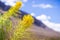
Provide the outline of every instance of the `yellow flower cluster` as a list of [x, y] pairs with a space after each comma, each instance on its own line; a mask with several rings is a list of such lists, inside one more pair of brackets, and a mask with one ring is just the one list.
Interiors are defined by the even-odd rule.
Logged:
[[[23, 36], [23, 34], [26, 31], [27, 28], [29, 28], [34, 23], [34, 18], [31, 15], [28, 14], [28, 15], [24, 15], [24, 16], [22, 20], [20, 18], [19, 22], [14, 30], [11, 26], [12, 25], [12, 22], [9, 19], [12, 15], [16, 14], [16, 12], [19, 10], [19, 8], [21, 8], [22, 2], [17, 2], [16, 5], [12, 7], [0, 17], [0, 28], [1, 30], [0, 30], [0, 35], [2, 34], [2, 36], [0, 36], [0, 40], [6, 40], [4, 39], [5, 36], [3, 35], [5, 32], [9, 32], [10, 29], [11, 28], [13, 29], [13, 32], [11, 34], [12, 34], [11, 38], [9, 37], [9, 38], [7, 38], [7, 40], [9, 39], [9, 40], [20, 40], [20, 37], [22, 37]], [[8, 22], [11, 24], [8, 24]], [[4, 25], [3, 27], [1, 25]], [[4, 30], [4, 28], [7, 30]], [[7, 20], [8, 20], [8, 21]], [[4, 26], [5, 26], [5, 27]], [[4, 27], [4, 28], [3, 28]], [[2, 31], [3, 31], [3, 32]], [[2, 33], [3, 33], [3, 34]]]
[[32, 16], [30, 15], [26, 15], [24, 16], [22, 21], [19, 21], [19, 22], [15, 30], [14, 31], [13, 38], [12, 36], [11, 40], [20, 40], [20, 36], [21, 38], [23, 34], [27, 28], [28, 28], [33, 24], [34, 20]]
[[6, 12], [4, 14], [0, 19], [0, 23], [3, 22], [9, 18], [14, 14], [16, 14], [14, 13], [20, 9], [18, 8], [21, 8], [22, 3], [21, 2], [17, 2], [15, 6], [12, 7]]
[[[16, 13], [16, 11], [18, 11], [20, 7], [20, 9], [22, 4], [21, 2], [17, 2], [16, 5], [10, 8], [7, 12], [6, 12], [0, 17], [0, 40], [5, 40], [6, 36], [5, 33], [6, 33], [6, 31], [8, 31], [11, 28], [11, 22], [10, 22], [10, 25], [7, 25], [9, 22], [7, 23], [6, 22], [14, 14]], [[5, 30], [5, 28], [7, 29]], [[6, 24], [6, 25], [5, 24]], [[8, 27], [7, 27], [8, 26]], [[8, 39], [8, 38], [7, 39]]]

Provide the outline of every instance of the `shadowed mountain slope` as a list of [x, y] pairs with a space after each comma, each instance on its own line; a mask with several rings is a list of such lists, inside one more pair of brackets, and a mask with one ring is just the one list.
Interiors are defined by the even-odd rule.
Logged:
[[[45, 28], [45, 26], [41, 21], [36, 19], [37, 18], [33, 17], [34, 19], [34, 24], [38, 26], [40, 26], [44, 28]], [[0, 9], [4, 10], [2, 11], [6, 11], [11, 7], [4, 4], [4, 3], [0, 1]], [[23, 16], [28, 14], [28, 13], [21, 10], [19, 10], [17, 14], [18, 14], [20, 18], [23, 18]]]
[[[49, 28], [43, 23], [39, 20], [38, 20], [34, 17], [33, 16], [34, 20], [34, 23], [31, 28], [27, 30], [28, 32], [33, 33], [31, 35], [31, 39], [33, 37], [37, 40], [39, 40], [39, 38], [48, 38], [46, 37], [53, 38], [51, 37], [56, 38], [60, 38], [60, 33], [53, 30]], [[5, 4], [0, 1], [0, 9], [2, 9], [2, 11], [7, 11], [10, 7], [11, 6], [6, 6]], [[21, 10], [20, 9], [17, 13], [19, 18], [23, 18], [24, 15], [28, 15], [28, 13]], [[33, 40], [34, 40], [34, 39], [33, 38]]]
[[[34, 17], [33, 17], [35, 21], [34, 22], [34, 23], [31, 28], [30, 31], [35, 33], [36, 34], [41, 35], [47, 37], [60, 37], [60, 33], [53, 30], [54, 29], [49, 28], [43, 23], [39, 20], [38, 20]], [[25, 14], [29, 14], [28, 13], [21, 11], [20, 10], [21, 14], [22, 14], [27, 15]], [[23, 16], [24, 15], [22, 15], [22, 16]]]

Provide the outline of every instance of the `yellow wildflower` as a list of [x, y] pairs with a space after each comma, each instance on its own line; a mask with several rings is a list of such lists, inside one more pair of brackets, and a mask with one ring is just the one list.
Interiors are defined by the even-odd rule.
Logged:
[[[12, 7], [0, 17], [0, 40], [5, 40], [5, 30], [4, 29], [5, 28], [4, 25], [7, 19], [10, 18], [12, 15], [15, 14], [15, 12], [19, 10], [19, 8], [21, 8], [22, 3], [21, 2], [17, 2], [16, 5]], [[7, 32], [11, 28], [8, 26], [8, 27], [6, 26], [7, 29], [6, 29]], [[11, 26], [11, 24], [10, 25]], [[11, 22], [10, 22], [11, 23]], [[8, 28], [9, 27], [9, 28]]]
[[23, 34], [24, 31], [25, 33], [25, 30], [31, 26], [34, 21], [33, 17], [30, 15], [26, 15], [24, 16], [22, 21], [20, 20], [15, 30], [14, 29], [13, 38], [12, 36], [11, 40], [20, 40], [20, 36], [21, 38]]

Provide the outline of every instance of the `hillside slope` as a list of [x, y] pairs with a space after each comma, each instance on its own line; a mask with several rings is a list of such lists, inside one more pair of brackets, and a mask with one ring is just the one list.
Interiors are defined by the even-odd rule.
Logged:
[[41, 27], [37, 27], [37, 26], [33, 24], [31, 28], [26, 31], [23, 36], [24, 37], [20, 39], [23, 40], [60, 40], [60, 33], [57, 32], [49, 28], [45, 28], [45, 29]]
[[[21, 40], [60, 40], [60, 33], [59, 32], [57, 32], [47, 27], [45, 24], [35, 18], [35, 17], [33, 17], [34, 18], [34, 24], [31, 27], [31, 28], [26, 30], [26, 33], [24, 33], [24, 37]], [[10, 8], [10, 6], [3, 5], [4, 3], [2, 3], [0, 2], [0, 8], [2, 8], [2, 11], [0, 11], [1, 13], [3, 13], [6, 11]], [[19, 12], [17, 13], [19, 18], [23, 18], [24, 15], [27, 15], [28, 13], [25, 12], [20, 10], [20, 9]], [[15, 19], [13, 18], [11, 19], [15, 26], [15, 23], [17, 23], [17, 19]], [[3, 6], [2, 5], [3, 5]], [[21, 13], [21, 14], [20, 13]]]
[[35, 33], [39, 35], [42, 35], [48, 37], [60, 37], [60, 33], [53, 30], [47, 27], [45, 28], [35, 26], [37, 25], [32, 25], [31, 29], [30, 30], [30, 31]]

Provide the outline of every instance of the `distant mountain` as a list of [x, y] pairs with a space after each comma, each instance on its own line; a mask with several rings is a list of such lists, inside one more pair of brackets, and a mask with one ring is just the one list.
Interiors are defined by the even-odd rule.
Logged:
[[[44, 28], [46, 27], [45, 24], [44, 24], [39, 20], [38, 20], [34, 17], [33, 16], [34, 20], [34, 24], [38, 26], [40, 26]], [[28, 13], [21, 10], [20, 10], [18, 14], [21, 16], [19, 17], [23, 17], [24, 15], [28, 15]]]
[[[60, 33], [53, 30], [54, 29], [49, 28], [43, 23], [39, 20], [38, 20], [34, 17], [33, 16], [34, 20], [34, 23], [29, 31], [37, 35], [40, 35], [46, 37], [51, 37], [56, 38], [60, 38]], [[20, 17], [24, 17], [23, 16], [28, 14], [28, 13], [20, 10], [18, 14], [20, 15]], [[20, 14], [21, 12], [21, 15]]]
[[53, 30], [47, 27], [43, 28], [42, 27], [38, 27], [38, 26], [33, 24], [30, 30], [30, 31], [35, 33], [36, 34], [41, 35], [47, 37], [60, 37], [60, 33]]
[[[47, 27], [43, 28], [39, 26], [39, 28], [37, 25], [33, 24], [29, 30], [28, 28], [27, 32], [26, 30], [27, 34], [25, 33], [24, 37], [25, 35], [25, 37], [21, 40], [24, 40], [24, 38], [27, 40], [28, 40], [28, 37], [33, 40], [60, 40], [60, 33], [53, 30]], [[29, 32], [30, 33], [32, 34], [28, 34], [31, 36], [26, 36]]]
[[[2, 11], [6, 11], [11, 7], [9, 5], [5, 5], [4, 3], [0, 1], [0, 9], [4, 10]], [[45, 26], [42, 22], [38, 20], [34, 17], [33, 17], [35, 21], [34, 20], [34, 24], [38, 26], [43, 26], [41, 27], [45, 28]], [[28, 13], [21, 10], [20, 9], [18, 15], [19, 13], [19, 17], [21, 17], [22, 19], [23, 16], [28, 14]], [[20, 14], [20, 13], [21, 13], [22, 14]]]
[[[55, 37], [55, 38], [60, 38], [60, 33], [53, 30], [49, 28], [43, 23], [40, 20], [38, 20], [35, 17], [33, 17], [34, 18], [34, 23], [31, 28], [28, 31], [32, 33], [34, 33], [33, 36], [35, 36], [36, 37], [38, 35], [38, 37]], [[1, 2], [0, 0], [0, 9], [2, 9], [2, 11], [7, 11], [10, 8], [10, 6], [5, 5], [4, 3]], [[17, 12], [19, 18], [23, 18], [24, 15], [28, 15], [28, 13], [21, 10], [20, 10]], [[34, 35], [34, 34], [36, 34]], [[37, 35], [35, 36], [35, 35]], [[21, 14], [20, 14], [21, 13]]]
[[5, 5], [4, 3], [0, 1], [0, 9], [5, 10], [3, 11], [7, 11], [10, 7], [9, 5]]

